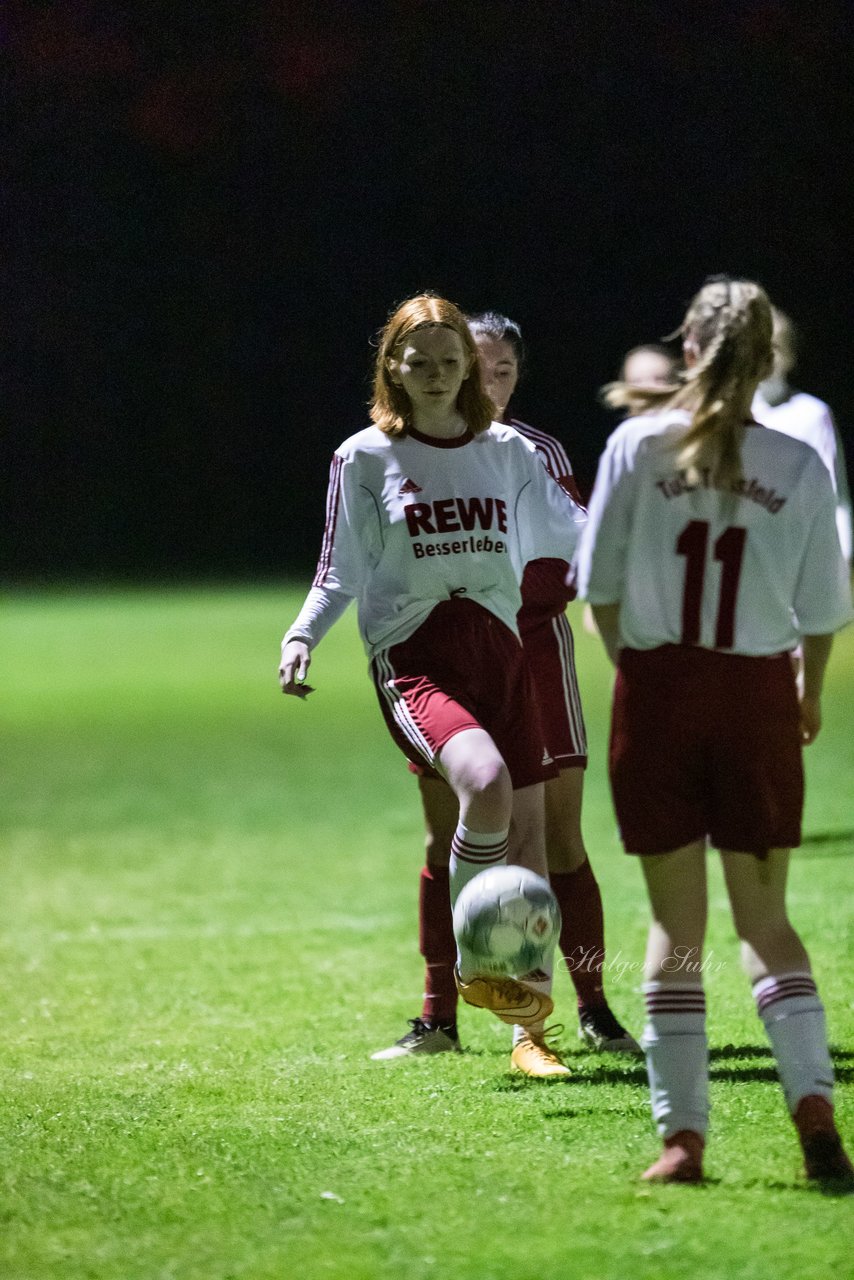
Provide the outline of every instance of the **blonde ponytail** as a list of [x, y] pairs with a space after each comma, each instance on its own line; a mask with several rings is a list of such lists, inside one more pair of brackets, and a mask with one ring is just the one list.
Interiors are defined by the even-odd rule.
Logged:
[[685, 409], [691, 412], [691, 423], [679, 440], [677, 466], [695, 479], [701, 462], [714, 474], [716, 485], [725, 489], [740, 477], [743, 427], [757, 383], [767, 376], [771, 366], [773, 321], [770, 303], [763, 289], [755, 282], [717, 277], [709, 279], [692, 301], [679, 331], [697, 359], [671, 386], [658, 388], [632, 387], [617, 382], [603, 389], [604, 400], [613, 407], [624, 407], [634, 414], [658, 410]]

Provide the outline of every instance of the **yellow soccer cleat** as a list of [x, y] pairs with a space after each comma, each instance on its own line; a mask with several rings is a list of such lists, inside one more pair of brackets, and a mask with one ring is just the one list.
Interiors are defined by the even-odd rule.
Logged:
[[511, 1055], [511, 1066], [513, 1070], [534, 1078], [545, 1078], [566, 1077], [571, 1075], [571, 1071], [561, 1059], [557, 1052], [547, 1044], [543, 1035], [526, 1032], [513, 1048]]
[[469, 982], [463, 982], [455, 968], [455, 981], [460, 995], [468, 1004], [490, 1010], [501, 1020], [511, 1025], [531, 1026], [541, 1022], [551, 1014], [554, 1006], [550, 996], [525, 985], [513, 978], [504, 976], [483, 975], [473, 976]]

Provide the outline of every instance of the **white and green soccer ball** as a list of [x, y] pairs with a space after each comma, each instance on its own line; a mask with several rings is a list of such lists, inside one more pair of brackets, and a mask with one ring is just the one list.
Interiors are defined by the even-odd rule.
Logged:
[[456, 940], [467, 960], [481, 973], [522, 976], [541, 967], [549, 959], [560, 934], [561, 918], [558, 903], [547, 881], [524, 867], [502, 865], [484, 870], [465, 885], [454, 904], [453, 924]]

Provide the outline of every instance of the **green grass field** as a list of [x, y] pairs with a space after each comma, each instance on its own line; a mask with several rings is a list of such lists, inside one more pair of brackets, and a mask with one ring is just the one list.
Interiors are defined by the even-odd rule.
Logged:
[[[555, 993], [573, 1079], [547, 1085], [509, 1075], [508, 1030], [484, 1012], [462, 1010], [463, 1055], [374, 1064], [368, 1054], [398, 1037], [420, 1008], [421, 965], [416, 946], [416, 900], [422, 841], [416, 789], [381, 722], [350, 617], [321, 646], [311, 674], [318, 692], [306, 703], [280, 697], [275, 678], [278, 642], [302, 592], [267, 589], [6, 593], [0, 632], [3, 675], [2, 1170], [0, 1273], [5, 1280], [205, 1280], [337, 1277], [478, 1280], [651, 1280], [674, 1277], [824, 1280], [850, 1274], [851, 1200], [808, 1187], [800, 1177], [797, 1146], [737, 955], [715, 865], [708, 985], [713, 1123], [705, 1187], [644, 1188], [636, 1177], [656, 1152], [642, 1064], [583, 1052], [576, 1041], [569, 978], [561, 972]], [[829, 675], [823, 734], [808, 756], [807, 840], [792, 869], [791, 911], [813, 955], [835, 1049], [841, 1128], [854, 1141], [854, 1019], [849, 862], [854, 836], [851, 796], [854, 635], [839, 639]], [[602, 763], [611, 676], [598, 646], [578, 625], [578, 657], [592, 746], [584, 827], [605, 900], [612, 1004], [636, 1033], [641, 1029], [638, 969], [647, 921], [638, 868], [618, 851]]]

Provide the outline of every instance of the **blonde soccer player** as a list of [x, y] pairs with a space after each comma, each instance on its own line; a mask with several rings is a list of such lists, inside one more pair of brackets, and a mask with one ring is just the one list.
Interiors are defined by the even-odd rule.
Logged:
[[[381, 333], [376, 356], [371, 426], [351, 437], [334, 451], [327, 499], [325, 532], [313, 587], [283, 641], [280, 682], [284, 694], [301, 695], [315, 646], [353, 598], [380, 706], [392, 738], [411, 762], [438, 770], [457, 800], [457, 820], [451, 843], [450, 898], [481, 870], [506, 861], [512, 812], [514, 829], [513, 860], [545, 876], [543, 783], [556, 769], [545, 755], [535, 698], [516, 627], [524, 564], [541, 556], [571, 557], [585, 514], [545, 472], [532, 445], [511, 428], [492, 422], [494, 407], [482, 387], [474, 342], [460, 309], [442, 298], [421, 294], [398, 306]], [[484, 975], [462, 951], [454, 974], [463, 998], [537, 1034], [552, 1008], [550, 972], [504, 978]]]
[[[759, 426], [750, 415], [755, 389], [771, 368], [772, 316], [767, 296], [755, 282], [712, 277], [694, 298], [681, 325], [686, 371], [676, 383], [660, 389], [614, 386], [609, 401], [637, 413], [612, 434], [602, 458], [578, 555], [579, 589], [592, 604], [606, 649], [617, 666], [609, 755], [611, 785], [624, 848], [640, 858], [652, 912], [645, 966], [645, 1046], [653, 1115], [665, 1146], [643, 1177], [660, 1181], [700, 1182], [709, 1107], [704, 987], [695, 962], [701, 962], [707, 918], [706, 842], [719, 849], [742, 958], [774, 1055], [810, 1178], [851, 1178], [852, 1169], [833, 1120], [833, 1076], [822, 1005], [806, 951], [786, 912], [786, 883], [791, 848], [800, 844], [803, 797], [802, 747], [814, 740], [821, 726], [821, 687], [835, 631], [852, 619], [847, 570], [836, 535], [834, 490], [820, 457], [806, 444]], [[801, 642], [803, 649], [803, 690], [797, 693], [790, 653]]]
[[[574, 593], [566, 584], [568, 564], [560, 558], [534, 560], [525, 567], [517, 625], [535, 686], [546, 747], [559, 772], [545, 783], [546, 851], [551, 885], [561, 907], [562, 925], [559, 948], [567, 964], [576, 991], [580, 1038], [598, 1050], [639, 1053], [639, 1046], [613, 1013], [603, 989], [606, 961], [602, 897], [585, 848], [581, 825], [583, 780], [587, 759], [587, 741], [575, 665], [573, 634], [564, 610]], [[426, 862], [420, 873], [419, 940], [425, 963], [425, 986], [421, 1016], [410, 1020], [410, 1029], [394, 1044], [371, 1055], [379, 1060], [459, 1050], [456, 988], [453, 977], [455, 950], [448, 891], [448, 868], [457, 812], [456, 797], [436, 770], [412, 765], [418, 777], [426, 831]], [[527, 356], [519, 325], [495, 311], [467, 317], [477, 348], [482, 379], [498, 422], [509, 424], [534, 445], [547, 471], [576, 502], [581, 504], [569, 459], [561, 442], [509, 415], [509, 406]], [[515, 1027], [511, 1068], [535, 1078], [570, 1074], [553, 1044], [523, 1027]]]

